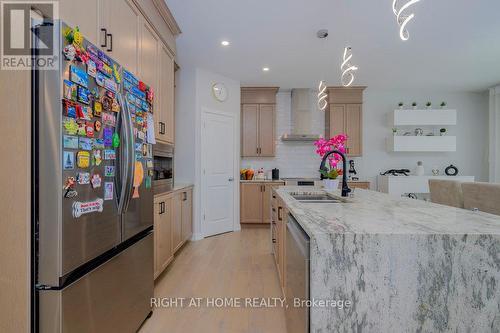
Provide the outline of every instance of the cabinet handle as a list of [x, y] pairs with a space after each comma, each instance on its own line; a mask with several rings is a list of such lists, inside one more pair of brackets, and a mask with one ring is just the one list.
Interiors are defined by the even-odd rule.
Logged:
[[272, 243], [276, 243], [276, 239], [274, 237], [272, 240]]
[[346, 151], [348, 155], [350, 151], [349, 147], [346, 147]]
[[183, 192], [183, 201], [186, 201], [187, 199], [187, 192]]
[[159, 132], [159, 134], [165, 134], [165, 126], [164, 122], [159, 122], [160, 127]]
[[278, 220], [281, 221], [282, 221], [282, 216], [281, 211], [282, 213], [282, 207], [278, 207]]
[[159, 211], [160, 209], [159, 213], [160, 215], [163, 214], [164, 210], [163, 212], [163, 202], [160, 202], [159, 205]]
[[256, 150], [256, 154], [259, 154], [259, 148], [257, 146]]
[[104, 32], [104, 36], [103, 41], [104, 39], [104, 44], [101, 43], [101, 47], [107, 47], [107, 38], [108, 34], [107, 33], [107, 29], [103, 28], [99, 29], [102, 31], [100, 32]]
[[107, 50], [107, 51], [111, 52], [113, 48], [113, 35], [111, 34], [107, 34], [107, 35], [110, 39], [110, 45]]

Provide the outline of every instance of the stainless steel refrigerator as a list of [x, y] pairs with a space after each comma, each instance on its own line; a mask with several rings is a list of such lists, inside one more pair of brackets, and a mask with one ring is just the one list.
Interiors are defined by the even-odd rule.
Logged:
[[37, 26], [34, 34], [40, 36], [52, 34], [57, 52], [58, 70], [33, 70], [33, 183], [33, 313], [34, 327], [41, 332], [135, 332], [151, 313], [150, 299], [153, 295], [153, 199], [151, 183], [153, 173], [152, 152], [153, 135], [152, 118], [154, 92], [145, 83], [122, 67], [107, 54], [81, 36], [79, 31], [59, 22]]

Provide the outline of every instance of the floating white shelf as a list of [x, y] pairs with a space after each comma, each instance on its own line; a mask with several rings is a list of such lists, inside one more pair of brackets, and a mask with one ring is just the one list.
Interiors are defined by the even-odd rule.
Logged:
[[456, 136], [393, 136], [387, 139], [388, 150], [394, 152], [452, 152], [456, 151]]
[[414, 126], [451, 125], [456, 125], [457, 119], [456, 110], [446, 109], [442, 109], [406, 110], [403, 109], [399, 110], [394, 110], [393, 114], [391, 118], [393, 127], [396, 126]]

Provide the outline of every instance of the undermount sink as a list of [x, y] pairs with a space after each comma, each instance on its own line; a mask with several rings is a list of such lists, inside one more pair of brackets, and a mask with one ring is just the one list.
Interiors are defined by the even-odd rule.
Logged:
[[305, 203], [342, 203], [346, 202], [346, 200], [333, 196], [327, 193], [323, 192], [324, 193], [291, 193], [290, 195], [295, 199], [300, 202]]

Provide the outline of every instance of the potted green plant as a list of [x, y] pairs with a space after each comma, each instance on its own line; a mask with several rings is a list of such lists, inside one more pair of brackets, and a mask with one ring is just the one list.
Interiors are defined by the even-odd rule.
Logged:
[[403, 109], [404, 105], [404, 103], [402, 102], [400, 102], [398, 103], [399, 109]]
[[417, 108], [417, 102], [412, 102], [412, 106], [414, 110], [415, 109]]
[[430, 109], [432, 104], [429, 100], [426, 104], [426, 108], [429, 109]]
[[333, 168], [327, 171], [325, 170], [320, 170], [320, 172], [324, 178], [323, 180], [324, 188], [330, 190], [337, 190], [339, 186], [339, 180], [340, 182], [339, 176], [343, 175], [342, 174], [342, 170], [340, 169]]
[[442, 102], [441, 102], [440, 106], [442, 109], [446, 107], [447, 103], [444, 101]]

